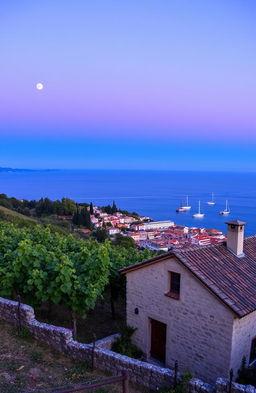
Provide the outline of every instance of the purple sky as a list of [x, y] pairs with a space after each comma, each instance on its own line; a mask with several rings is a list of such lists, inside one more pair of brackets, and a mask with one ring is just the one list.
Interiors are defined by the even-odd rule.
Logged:
[[[256, 170], [253, 148], [256, 144], [256, 23], [256, 4], [254, 0], [208, 0], [119, 1], [49, 0], [2, 0], [0, 4], [0, 46], [1, 50], [0, 93], [0, 129], [1, 135], [0, 166], [92, 168], [132, 168], [201, 169], [222, 168], [250, 170]], [[34, 87], [38, 81], [45, 85], [41, 92]]]

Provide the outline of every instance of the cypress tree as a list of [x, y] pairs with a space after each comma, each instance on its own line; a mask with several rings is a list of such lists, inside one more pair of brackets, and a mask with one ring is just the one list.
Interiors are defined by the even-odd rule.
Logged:
[[115, 201], [113, 201], [112, 208], [112, 214], [117, 212], [117, 207], [115, 203]]

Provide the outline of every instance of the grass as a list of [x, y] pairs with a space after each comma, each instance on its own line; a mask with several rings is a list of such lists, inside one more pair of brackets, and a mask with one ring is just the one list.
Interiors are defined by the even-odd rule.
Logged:
[[28, 216], [21, 214], [15, 211], [2, 206], [0, 206], [0, 212], [2, 212], [2, 214], [10, 217], [14, 217], [19, 218], [23, 220], [32, 222], [37, 223], [37, 220]]
[[[0, 320], [0, 332], [1, 336], [0, 349], [0, 393], [7, 393], [36, 392], [41, 392], [47, 389], [53, 389], [59, 386], [69, 387], [71, 385], [83, 382], [93, 383], [106, 378], [106, 374], [99, 372], [98, 370], [92, 371], [89, 365], [83, 362], [77, 362], [64, 356], [55, 350], [41, 344], [35, 340], [30, 336], [24, 336], [17, 333], [17, 329]], [[122, 393], [121, 383], [100, 388], [96, 390], [92, 390], [91, 393]], [[140, 393], [147, 390], [139, 390], [132, 386], [129, 393]]]
[[13, 210], [7, 208], [0, 205], [0, 220], [9, 222], [20, 228], [25, 227], [33, 227], [36, 225], [49, 226], [52, 232], [57, 232], [66, 235], [70, 233], [70, 225], [66, 222], [49, 217], [32, 217], [24, 215]]

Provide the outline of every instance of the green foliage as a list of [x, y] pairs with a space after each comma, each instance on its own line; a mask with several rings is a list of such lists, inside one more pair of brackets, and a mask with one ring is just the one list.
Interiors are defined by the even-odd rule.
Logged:
[[237, 382], [244, 385], [252, 385], [256, 387], [256, 371], [255, 367], [246, 367], [246, 357], [244, 356], [242, 360], [240, 369], [238, 371], [238, 376], [236, 380], [236, 382]]
[[83, 226], [89, 229], [92, 229], [93, 225], [92, 225], [90, 217], [90, 213], [86, 207], [81, 208], [77, 205], [76, 211], [73, 216], [73, 224], [80, 226]]
[[24, 218], [17, 215], [17, 216], [7, 213], [9, 211], [4, 211], [0, 210], [0, 220], [5, 221], [12, 223], [17, 227], [33, 227], [37, 225], [37, 222], [32, 220], [33, 219], [28, 219], [24, 217]]
[[112, 314], [115, 318], [114, 302], [119, 296], [125, 294], [125, 277], [120, 274], [118, 270], [122, 268], [151, 257], [152, 253], [148, 251], [141, 252], [132, 247], [113, 246], [103, 238], [101, 243], [91, 239], [87, 240], [78, 239], [72, 235], [64, 236], [54, 232], [53, 227], [44, 227], [39, 225], [27, 228], [17, 228], [12, 224], [0, 221], [0, 296], [15, 299], [18, 294], [28, 303], [34, 306], [39, 306], [43, 303], [49, 303], [60, 304], [72, 312], [75, 329], [77, 315], [86, 316], [87, 312], [95, 307], [96, 301], [101, 297], [106, 285], [110, 286]]
[[143, 354], [144, 353], [131, 342], [131, 338], [136, 329], [129, 326], [125, 326], [120, 329], [120, 331], [121, 337], [116, 340], [112, 345], [112, 350], [118, 353], [137, 359], [141, 359]]
[[93, 232], [93, 235], [97, 241], [101, 243], [106, 241], [109, 237], [107, 231], [104, 229], [97, 228], [96, 231]]
[[102, 293], [108, 281], [110, 262], [107, 245], [99, 244], [94, 241], [87, 242], [77, 239], [71, 235], [66, 237], [56, 234], [52, 234], [49, 228], [36, 227], [31, 229], [18, 229], [8, 223], [0, 223], [0, 296], [13, 297], [18, 293], [32, 305], [39, 305], [43, 302], [51, 302], [64, 305], [74, 312], [83, 315], [94, 306], [98, 298]]
[[108, 214], [113, 214], [117, 212], [118, 211], [117, 207], [115, 203], [115, 202], [114, 200], [112, 206], [110, 205], [104, 206], [101, 208], [103, 212], [104, 212]]
[[134, 212], [132, 212], [132, 213], [126, 210], [118, 209], [115, 202], [114, 200], [112, 206], [110, 205], [102, 206], [101, 209], [104, 212], [108, 214], [113, 214], [117, 212], [121, 213], [127, 216], [136, 217], [134, 218], [139, 217], [138, 213]]
[[136, 245], [135, 241], [130, 237], [128, 236], [124, 236], [120, 234], [116, 234], [115, 238], [112, 242], [113, 245], [117, 245], [126, 248], [137, 248]]
[[168, 388], [165, 388], [158, 390], [158, 393], [187, 393], [188, 391], [187, 385], [188, 383], [193, 377], [192, 373], [188, 372], [187, 372], [185, 373], [184, 373], [180, 381], [178, 382], [176, 387], [172, 389]]
[[5, 194], [0, 194], [0, 205], [4, 207], [9, 209], [14, 210], [22, 214], [29, 215], [30, 215], [29, 208], [33, 206], [33, 203], [28, 202], [30, 201], [19, 200], [15, 198], [7, 198], [9, 197]]
[[25, 200], [20, 200], [13, 197], [9, 198], [6, 194], [0, 194], [0, 205], [20, 213], [24, 215], [31, 215], [32, 210], [35, 210], [37, 216], [44, 216], [53, 214], [62, 215], [71, 215], [75, 212], [76, 208], [76, 204], [72, 199], [68, 198], [63, 198], [60, 200], [53, 201], [48, 198], [42, 198], [38, 201], [32, 200], [31, 201]]
[[62, 215], [73, 215], [76, 209], [76, 205], [74, 201], [68, 198], [62, 198], [62, 200], [51, 201], [49, 198], [42, 198], [37, 202], [35, 204], [35, 209], [37, 216], [49, 215], [53, 214]]

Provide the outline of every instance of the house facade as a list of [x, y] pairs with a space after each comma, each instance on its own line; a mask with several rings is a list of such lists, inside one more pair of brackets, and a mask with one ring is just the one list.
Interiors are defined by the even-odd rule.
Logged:
[[236, 221], [228, 224], [228, 234], [227, 243], [171, 252], [127, 268], [120, 271], [127, 276], [127, 324], [137, 329], [134, 335], [134, 342], [144, 353], [147, 359], [154, 359], [171, 368], [177, 359], [180, 370], [190, 370], [195, 376], [214, 383], [217, 377], [227, 377], [231, 367], [236, 375], [244, 355], [248, 364], [256, 360], [256, 236], [243, 240], [244, 223]]

